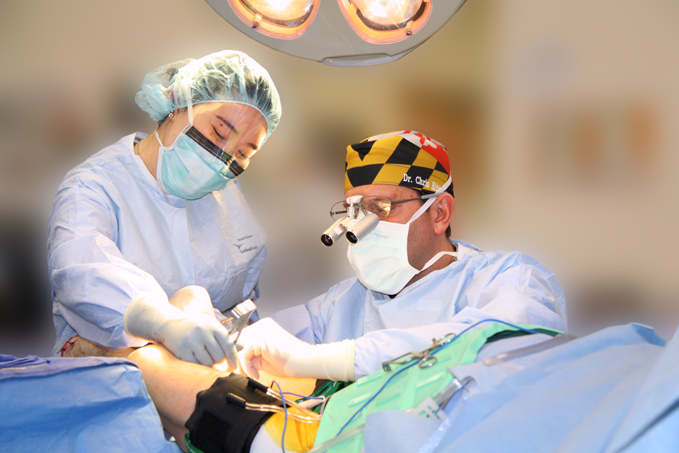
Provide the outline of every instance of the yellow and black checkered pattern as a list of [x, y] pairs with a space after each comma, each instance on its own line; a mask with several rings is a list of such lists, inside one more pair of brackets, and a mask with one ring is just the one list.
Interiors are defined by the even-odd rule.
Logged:
[[[422, 194], [435, 193], [449, 178], [449, 169], [448, 156], [445, 148], [440, 147], [436, 157], [426, 150], [418, 146], [400, 135], [396, 135], [371, 141], [367, 139], [358, 144], [348, 146], [345, 164], [345, 192], [353, 187], [371, 184], [384, 184], [404, 186], [418, 191]], [[453, 194], [452, 182], [445, 192]]]

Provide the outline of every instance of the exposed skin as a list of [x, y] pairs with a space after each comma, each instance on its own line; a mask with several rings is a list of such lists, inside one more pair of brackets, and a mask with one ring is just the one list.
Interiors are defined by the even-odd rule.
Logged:
[[[256, 109], [248, 105], [228, 102], [210, 102], [193, 105], [193, 124], [196, 129], [218, 146], [233, 156], [242, 168], [246, 168], [252, 155], [259, 150], [266, 136], [267, 124], [263, 115]], [[158, 134], [163, 144], [159, 143], [154, 134], [150, 134], [135, 146], [135, 150], [153, 177], [156, 178], [159, 146], [170, 147], [179, 134], [188, 125], [188, 108], [173, 110], [173, 116], [165, 119], [158, 129]]]
[[[201, 365], [181, 361], [161, 345], [152, 344], [139, 349], [129, 355], [128, 359], [136, 363], [142, 372], [143, 378], [149, 394], [159, 414], [164, 428], [173, 436], [182, 450], [187, 451], [184, 439], [185, 435], [188, 431], [184, 425], [194, 410], [195, 406], [197, 393], [212, 386], [217, 378], [229, 375], [229, 371], [222, 371]], [[275, 377], [282, 390], [308, 395], [313, 391], [315, 380], [311, 379], [303, 379], [281, 378]], [[269, 386], [274, 378], [262, 371], [259, 381]]]
[[[445, 233], [449, 225], [454, 208], [454, 198], [448, 193], [440, 194], [427, 211], [410, 224], [408, 239], [408, 259], [413, 268], [420, 269], [437, 253], [443, 251], [453, 251], [453, 247]], [[392, 201], [418, 197], [420, 194], [415, 190], [405, 187], [393, 185], [374, 184], [354, 187], [346, 191], [345, 198], [358, 195], [365, 196], [382, 196]], [[393, 205], [390, 214], [384, 221], [402, 224], [406, 224], [422, 205], [424, 201], [413, 201]], [[430, 273], [446, 267], [453, 262], [453, 257], [449, 255], [444, 255], [431, 266], [413, 277], [408, 283], [406, 287], [423, 278]]]
[[[218, 377], [229, 376], [225, 361], [212, 367], [181, 361], [160, 344], [151, 344], [135, 350], [131, 348], [116, 351], [107, 349], [79, 337], [77, 342], [68, 357], [103, 356], [126, 357], [137, 364], [141, 371], [147, 389], [160, 416], [163, 426], [176, 440], [179, 447], [186, 451], [184, 436], [188, 431], [184, 425], [195, 408], [196, 397], [197, 393], [210, 387]], [[191, 285], [178, 290], [168, 302], [190, 315], [199, 313], [215, 316], [208, 292], [203, 287]], [[302, 379], [276, 378], [262, 371], [259, 381], [268, 386], [275, 378], [284, 390], [307, 395], [313, 391], [315, 383], [314, 379]]]

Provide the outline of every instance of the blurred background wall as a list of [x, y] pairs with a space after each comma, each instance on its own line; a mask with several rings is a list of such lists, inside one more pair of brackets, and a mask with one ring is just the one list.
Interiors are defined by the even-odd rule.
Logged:
[[402, 60], [384, 65], [361, 68], [335, 68], [281, 54], [253, 41], [230, 26], [202, 0], [119, 0], [115, 2], [8, 0], [0, 4], [0, 353], [49, 355], [54, 339], [45, 249], [48, 214], [55, 189], [67, 171], [103, 147], [134, 131], [152, 132], [155, 124], [134, 104], [134, 95], [145, 73], [161, 64], [230, 48], [245, 51], [269, 70], [281, 94], [284, 114], [280, 125], [240, 181], [247, 199], [269, 235], [269, 258], [260, 281], [262, 315], [309, 300], [352, 272], [343, 245], [325, 249], [318, 236], [329, 224], [328, 207], [343, 196], [343, 162], [345, 146], [374, 134], [403, 129], [416, 129], [448, 145], [457, 197], [452, 236], [473, 242], [482, 249], [518, 249], [533, 255], [556, 273], [567, 295], [571, 330], [578, 336], [608, 325], [637, 320], [654, 326], [665, 337], [671, 336], [679, 321], [679, 282], [676, 259], [679, 254], [679, 177], [679, 58], [679, 3], [672, 0], [511, 0], [469, 0], [441, 31]]

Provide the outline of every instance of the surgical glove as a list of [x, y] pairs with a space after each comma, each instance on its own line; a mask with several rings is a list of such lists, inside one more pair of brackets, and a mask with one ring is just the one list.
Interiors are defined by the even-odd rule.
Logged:
[[179, 359], [189, 362], [210, 366], [226, 358], [229, 367], [233, 369], [237, 366], [237, 352], [234, 344], [230, 339], [227, 331], [213, 316], [201, 313], [188, 315], [178, 308], [171, 305], [165, 300], [152, 296], [143, 296], [132, 301], [125, 311], [123, 322], [124, 330], [131, 336], [162, 344]]
[[243, 329], [239, 341], [244, 347], [239, 354], [240, 363], [245, 373], [254, 378], [259, 378], [259, 368], [271, 374], [284, 377], [303, 377], [347, 382], [354, 380], [354, 340], [348, 340], [326, 344], [314, 345], [301, 341], [286, 331], [270, 318], [265, 318]]

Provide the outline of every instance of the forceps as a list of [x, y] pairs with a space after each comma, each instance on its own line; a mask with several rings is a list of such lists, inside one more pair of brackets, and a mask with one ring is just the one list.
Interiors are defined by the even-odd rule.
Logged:
[[257, 308], [255, 304], [250, 298], [240, 303], [230, 310], [231, 316], [220, 322], [227, 330], [230, 336], [235, 333], [237, 334], [233, 342], [236, 343], [239, 338], [243, 328], [248, 325], [249, 318], [256, 309]]
[[437, 358], [432, 354], [438, 351], [439, 349], [452, 341], [456, 335], [455, 333], [450, 333], [437, 340], [432, 338], [432, 345], [418, 352], [409, 352], [389, 361], [382, 362], [382, 367], [384, 371], [391, 371], [391, 365], [404, 365], [418, 359], [418, 366], [421, 368], [427, 368], [432, 366], [437, 362]]

